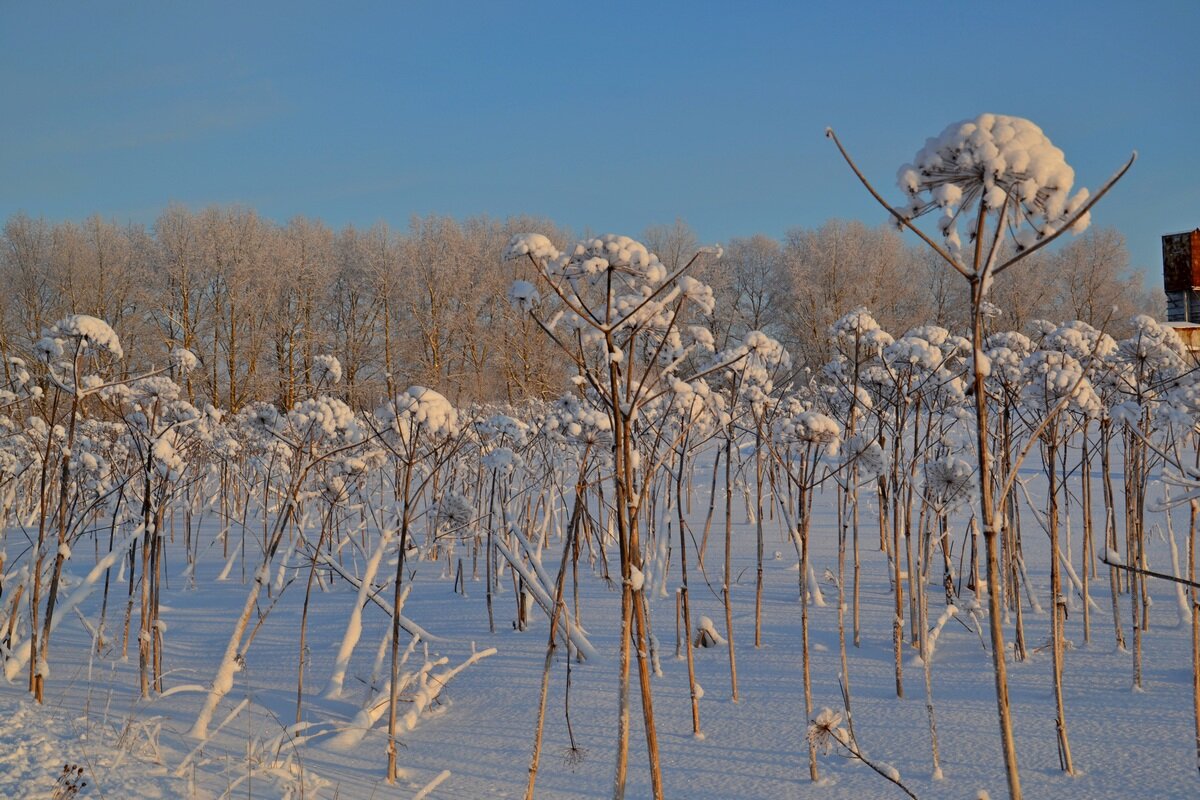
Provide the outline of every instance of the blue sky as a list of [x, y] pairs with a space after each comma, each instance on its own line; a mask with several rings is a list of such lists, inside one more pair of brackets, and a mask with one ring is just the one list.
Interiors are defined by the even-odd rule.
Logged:
[[884, 220], [821, 133], [831, 124], [877, 186], [899, 201], [895, 170], [949, 122], [987, 111], [1030, 117], [1066, 152], [1079, 184], [1097, 188], [1135, 148], [1141, 157], [1128, 177], [1093, 213], [1096, 224], [1115, 226], [1126, 235], [1135, 262], [1159, 279], [1159, 235], [1200, 225], [1200, 2], [1042, 2], [926, 3], [922, 2], [591, 4], [569, 2], [389, 3], [7, 3], [0, 12], [0, 220], [19, 210], [53, 220], [101, 216], [149, 223], [168, 202], [245, 204], [281, 222], [298, 213], [337, 225], [385, 220], [402, 227], [412, 214], [537, 214], [579, 229], [631, 233], [683, 217], [706, 242], [818, 224], [830, 217]]

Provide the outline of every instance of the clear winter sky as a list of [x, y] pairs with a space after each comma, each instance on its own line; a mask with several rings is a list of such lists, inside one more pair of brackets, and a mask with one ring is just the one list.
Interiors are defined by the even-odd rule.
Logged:
[[604, 3], [558, 2], [221, 3], [213, 2], [9, 2], [0, 7], [0, 220], [19, 210], [53, 220], [105, 217], [149, 223], [168, 202], [245, 204], [278, 221], [303, 213], [337, 226], [386, 220], [403, 228], [411, 214], [538, 214], [580, 230], [636, 234], [649, 225], [684, 218], [706, 242], [815, 225], [830, 217], [884, 220], [822, 133], [831, 124], [885, 194], [899, 201], [895, 170], [948, 123], [986, 111], [1029, 117], [1043, 128], [1077, 171], [1077, 185], [1099, 186], [1135, 148], [1141, 157], [1122, 185], [1093, 213], [1096, 224], [1118, 226], [1152, 282], [1160, 279], [1159, 235], [1200, 226], [1200, 0], [955, 2]]

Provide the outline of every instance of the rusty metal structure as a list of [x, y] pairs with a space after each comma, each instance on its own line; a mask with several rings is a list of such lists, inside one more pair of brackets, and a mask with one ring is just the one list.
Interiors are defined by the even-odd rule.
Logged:
[[1167, 297], [1167, 320], [1173, 322], [1200, 323], [1200, 237], [1200, 228], [1193, 231], [1162, 236], [1164, 290]]

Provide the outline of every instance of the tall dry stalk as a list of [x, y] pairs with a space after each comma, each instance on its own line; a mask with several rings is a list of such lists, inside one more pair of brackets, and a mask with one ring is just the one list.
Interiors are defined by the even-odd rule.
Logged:
[[[997, 713], [1010, 800], [1022, 798], [1009, 697], [1001, 604], [997, 512], [989, 434], [988, 390], [985, 381], [989, 369], [983, 360], [985, 304], [992, 281], [1014, 264], [1045, 247], [1068, 230], [1086, 224], [1089, 211], [1131, 167], [1137, 153], [1094, 195], [1058, 199], [1070, 190], [1070, 185], [1044, 188], [1035, 181], [1031, 188], [1015, 164], [1007, 174], [991, 172], [991, 153], [974, 160], [974, 141], [957, 151], [966, 155], [961, 163], [953, 149], [958, 139], [986, 130], [990, 142], [990, 128], [1002, 119], [1009, 130], [1023, 129], [1041, 152], [1061, 158], [1061, 151], [1054, 150], [1039, 129], [1024, 120], [983, 114], [978, 120], [948, 127], [940, 140], [930, 140], [934, 148], [950, 147], [940, 162], [921, 152], [918, 166], [905, 174], [915, 203], [910, 209], [898, 210], [887, 203], [864, 176], [830, 128], [825, 131], [861, 183], [901, 226], [911, 231], [968, 283], [970, 291], [969, 315], [973, 353], [971, 372], [975, 408], [980, 520], [983, 527], [988, 591], [989, 631], [991, 642]], [[955, 213], [942, 229], [946, 245], [940, 245], [912, 223], [915, 216], [941, 204], [948, 208], [952, 205], [974, 203], [978, 212], [971, 231], [969, 252], [960, 246]], [[999, 259], [1001, 242], [1010, 228], [1022, 230], [1016, 254], [1004, 260]], [[917, 190], [928, 190], [934, 199], [927, 207], [920, 204]], [[987, 229], [989, 218], [995, 218], [995, 228]]]

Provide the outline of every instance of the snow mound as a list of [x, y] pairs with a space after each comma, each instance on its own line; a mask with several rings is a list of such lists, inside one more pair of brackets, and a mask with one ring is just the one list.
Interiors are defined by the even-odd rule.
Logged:
[[[80, 797], [168, 798], [190, 796], [185, 780], [171, 776], [164, 766], [143, 761], [134, 753], [95, 744], [86, 735], [86, 721], [72, 719], [67, 715], [22, 699], [0, 696], [0, 718], [5, 722], [0, 727], [0, 797], [50, 799], [63, 789], [61, 779], [68, 764], [74, 770], [83, 766], [83, 773], [74, 780], [87, 783], [79, 792]], [[93, 719], [92, 730], [101, 730]]]

